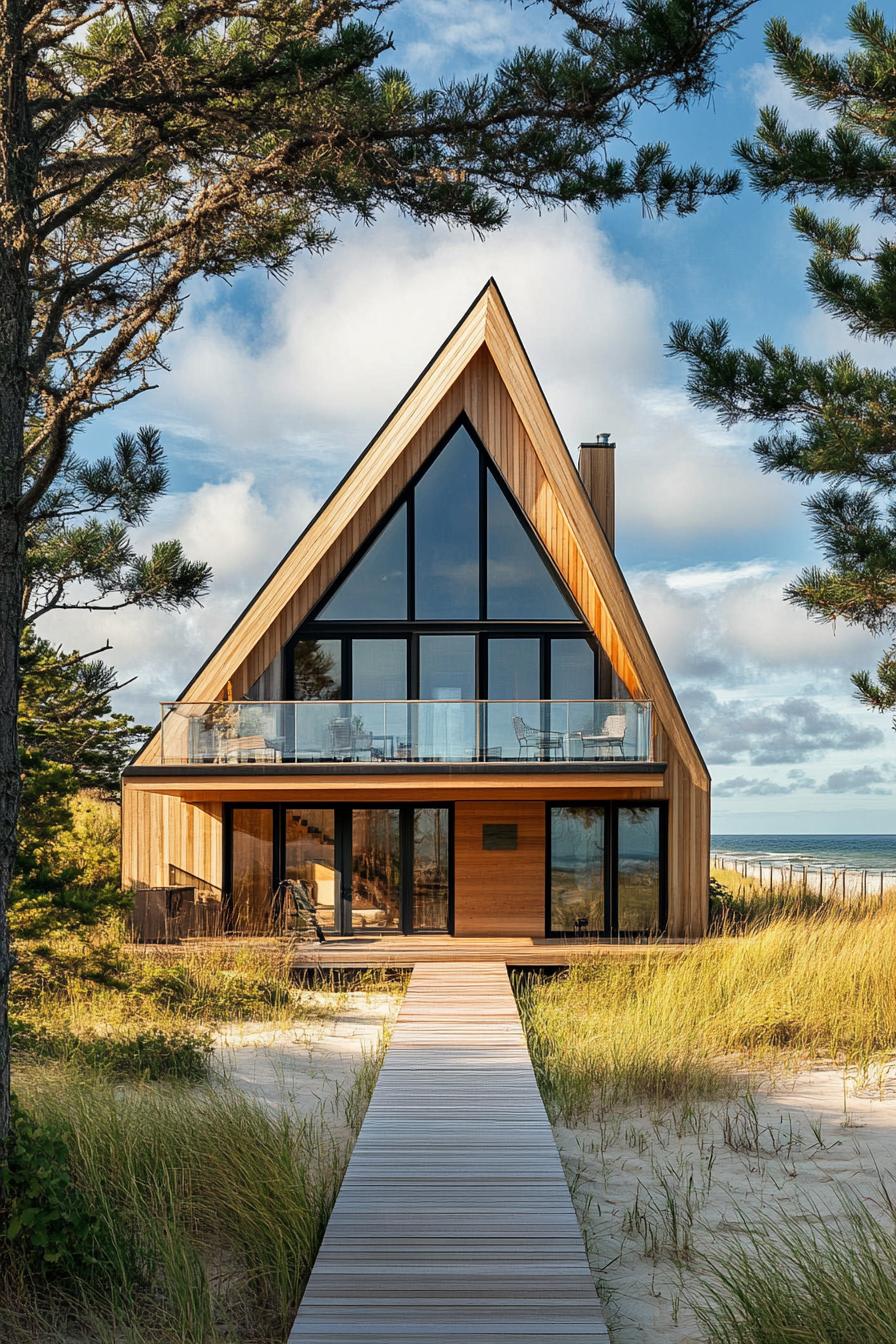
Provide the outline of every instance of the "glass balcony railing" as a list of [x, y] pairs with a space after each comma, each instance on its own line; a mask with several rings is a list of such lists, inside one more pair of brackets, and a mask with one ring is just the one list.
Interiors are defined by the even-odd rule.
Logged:
[[501, 762], [580, 763], [586, 761], [648, 761], [652, 758], [651, 703], [631, 700], [530, 700], [334, 701], [283, 702], [166, 702], [161, 705], [161, 762], [167, 765], [211, 765], [349, 763], [402, 766], [438, 763], [475, 764]]

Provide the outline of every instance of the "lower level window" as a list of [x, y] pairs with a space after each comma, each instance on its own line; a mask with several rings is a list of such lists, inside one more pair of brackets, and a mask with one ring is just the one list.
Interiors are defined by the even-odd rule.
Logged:
[[553, 934], [616, 933], [648, 933], [660, 930], [664, 923], [663, 857], [665, 809], [657, 805], [627, 806], [611, 803], [552, 806], [549, 810], [549, 932]]

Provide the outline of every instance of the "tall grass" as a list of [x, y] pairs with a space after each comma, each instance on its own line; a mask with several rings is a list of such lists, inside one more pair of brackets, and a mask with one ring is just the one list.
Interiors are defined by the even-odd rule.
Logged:
[[206, 1073], [211, 1045], [210, 1029], [229, 1022], [252, 1020], [285, 1026], [332, 1017], [345, 1010], [348, 991], [403, 993], [405, 981], [371, 973], [347, 984], [322, 975], [310, 985], [295, 982], [289, 955], [278, 948], [218, 943], [201, 944], [166, 955], [108, 942], [110, 971], [99, 980], [61, 970], [53, 982], [30, 983], [16, 993], [13, 1003], [16, 1051], [32, 1059], [55, 1059], [120, 1077], [200, 1079]]
[[627, 959], [596, 956], [574, 964], [566, 974], [549, 980], [521, 979], [517, 988], [533, 1060], [547, 1104], [554, 1115], [568, 1122], [633, 1099], [680, 1100], [734, 1091], [739, 1070], [786, 1059], [825, 1058], [866, 1065], [896, 1049], [896, 909], [829, 908], [813, 915], [779, 915], [746, 933], [709, 939], [672, 957], [658, 947]]
[[717, 1250], [703, 1272], [704, 1290], [694, 1305], [708, 1344], [876, 1344], [892, 1344], [896, 1337], [896, 1212], [891, 1195], [882, 1184], [879, 1202], [873, 1210], [850, 1194], [843, 1195], [839, 1211], [779, 1215], [752, 1223], [743, 1242], [734, 1249]]
[[[53, 1290], [21, 1279], [0, 1292], [0, 1335], [12, 1342], [79, 1338], [145, 1344], [214, 1344], [224, 1340], [253, 1344], [285, 1338], [337, 1192], [347, 1154], [316, 1122], [268, 1109], [226, 1088], [143, 1087], [123, 1089], [98, 1079], [45, 1070], [25, 1070], [17, 1082], [18, 1093], [31, 1114], [67, 1136], [73, 1181], [98, 1219], [101, 1272], [95, 1281]], [[363, 1097], [353, 1113], [357, 1124], [363, 1109]]]

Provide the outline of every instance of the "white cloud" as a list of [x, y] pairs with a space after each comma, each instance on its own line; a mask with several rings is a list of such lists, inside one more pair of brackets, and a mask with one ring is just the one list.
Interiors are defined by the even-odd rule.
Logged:
[[[512, 6], [508, 4], [495, 4], [493, 0], [465, 0], [461, 5], [455, 0], [410, 0], [402, 17], [410, 22], [418, 36], [404, 43], [399, 42], [397, 56], [399, 63], [421, 73], [439, 73], [445, 68], [448, 56], [463, 60], [492, 68], [496, 62], [509, 56], [519, 46], [529, 44], [537, 45], [545, 41], [548, 15], [543, 7]], [[556, 43], [561, 39], [559, 30], [548, 37]]]
[[630, 585], [649, 629], [673, 682], [689, 680], [717, 686], [736, 686], [771, 677], [812, 675], [824, 683], [840, 682], [848, 693], [848, 672], [876, 663], [881, 647], [867, 632], [842, 625], [835, 627], [813, 621], [783, 598], [784, 584], [794, 571], [757, 559], [718, 567], [692, 567], [670, 572], [635, 570], [629, 574]]

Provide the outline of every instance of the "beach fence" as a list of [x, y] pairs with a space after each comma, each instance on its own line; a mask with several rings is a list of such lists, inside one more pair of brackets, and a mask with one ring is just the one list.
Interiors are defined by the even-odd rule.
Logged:
[[825, 897], [847, 899], [882, 899], [886, 896], [896, 896], [896, 869], [860, 869], [837, 865], [815, 864], [810, 865], [788, 861], [753, 858], [714, 852], [710, 858], [713, 868], [732, 871], [745, 878], [756, 879], [763, 887], [795, 889]]

